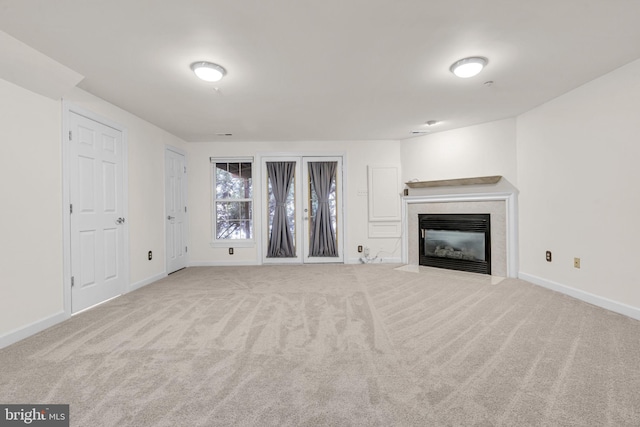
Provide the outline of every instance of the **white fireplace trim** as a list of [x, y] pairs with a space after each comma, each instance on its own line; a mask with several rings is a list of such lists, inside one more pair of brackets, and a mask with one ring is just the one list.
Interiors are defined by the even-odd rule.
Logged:
[[476, 193], [426, 196], [424, 195], [403, 197], [402, 210], [401, 214], [403, 219], [402, 240], [402, 262], [407, 264], [409, 255], [408, 240], [408, 208], [410, 204], [430, 203], [457, 202], [500, 201], [505, 202], [506, 234], [506, 244], [507, 276], [511, 278], [518, 278], [518, 249], [517, 200], [515, 192], [496, 192], [494, 193]]

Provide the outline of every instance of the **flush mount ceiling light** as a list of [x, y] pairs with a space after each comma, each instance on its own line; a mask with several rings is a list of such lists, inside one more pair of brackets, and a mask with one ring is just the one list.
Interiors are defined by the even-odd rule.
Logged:
[[461, 78], [467, 78], [472, 77], [478, 74], [484, 67], [488, 62], [487, 58], [479, 57], [468, 57], [460, 60], [451, 65], [450, 70], [452, 73]]
[[205, 81], [210, 82], [215, 82], [221, 80], [224, 75], [226, 75], [226, 70], [221, 66], [213, 63], [202, 61], [191, 63], [191, 68], [196, 75], [196, 76]]
[[440, 123], [439, 121], [435, 120], [429, 120], [425, 122], [425, 125], [428, 127], [430, 127]]

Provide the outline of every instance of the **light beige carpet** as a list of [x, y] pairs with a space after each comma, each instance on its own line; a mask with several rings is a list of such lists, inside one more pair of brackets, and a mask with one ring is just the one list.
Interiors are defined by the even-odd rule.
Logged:
[[600, 426], [640, 426], [640, 322], [589, 305], [520, 280], [507, 279], [495, 284], [490, 277], [422, 268], [417, 272], [397, 270], [391, 265], [280, 266], [189, 268], [82, 314], [26, 340], [0, 351], [0, 403], [70, 403], [72, 425], [79, 426]]

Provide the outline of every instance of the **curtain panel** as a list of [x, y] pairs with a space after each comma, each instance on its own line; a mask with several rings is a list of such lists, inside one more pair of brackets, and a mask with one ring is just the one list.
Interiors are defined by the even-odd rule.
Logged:
[[316, 194], [318, 200], [318, 204], [311, 229], [310, 238], [309, 255], [316, 257], [337, 257], [338, 255], [335, 232], [331, 220], [331, 212], [329, 198], [333, 181], [334, 181], [337, 167], [337, 162], [309, 162], [309, 173], [311, 185]]
[[271, 226], [271, 230], [267, 253], [267, 258], [283, 258], [296, 256], [294, 239], [289, 227], [289, 223], [286, 210], [286, 201], [289, 190], [293, 180], [295, 169], [295, 162], [266, 162], [268, 178], [270, 182], [275, 201], [275, 210]]

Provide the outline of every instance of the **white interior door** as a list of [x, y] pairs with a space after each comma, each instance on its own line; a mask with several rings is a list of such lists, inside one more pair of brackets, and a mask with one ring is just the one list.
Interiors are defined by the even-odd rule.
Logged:
[[[296, 156], [294, 157], [264, 157], [262, 161], [262, 177], [264, 185], [264, 204], [265, 208], [263, 234], [263, 263], [344, 263], [343, 246], [344, 236], [342, 222], [342, 157], [306, 157]], [[312, 183], [309, 165], [315, 162], [328, 162], [334, 164], [328, 198], [323, 203], [328, 202], [330, 215], [330, 230], [324, 227], [323, 231], [329, 231], [336, 246], [329, 253], [323, 245], [314, 244], [314, 232], [316, 237], [319, 229], [316, 219], [319, 205], [318, 195]], [[293, 168], [289, 170], [290, 180], [286, 198], [273, 187], [280, 172], [269, 167], [271, 163], [293, 163]], [[283, 230], [274, 234], [276, 209], [286, 212], [287, 221], [290, 237], [283, 239]], [[276, 246], [278, 250], [273, 249], [273, 239], [290, 240], [291, 244], [279, 242]], [[282, 245], [287, 246], [293, 245], [293, 249], [283, 249]]]
[[123, 293], [126, 285], [125, 242], [126, 225], [124, 197], [124, 167], [123, 136], [121, 131], [72, 112], [69, 117], [70, 162], [70, 213], [71, 273], [72, 277], [71, 310], [74, 313]]
[[187, 266], [187, 230], [186, 181], [186, 160], [185, 155], [172, 148], [167, 148], [165, 154], [165, 192], [166, 254], [167, 273], [169, 274]]

